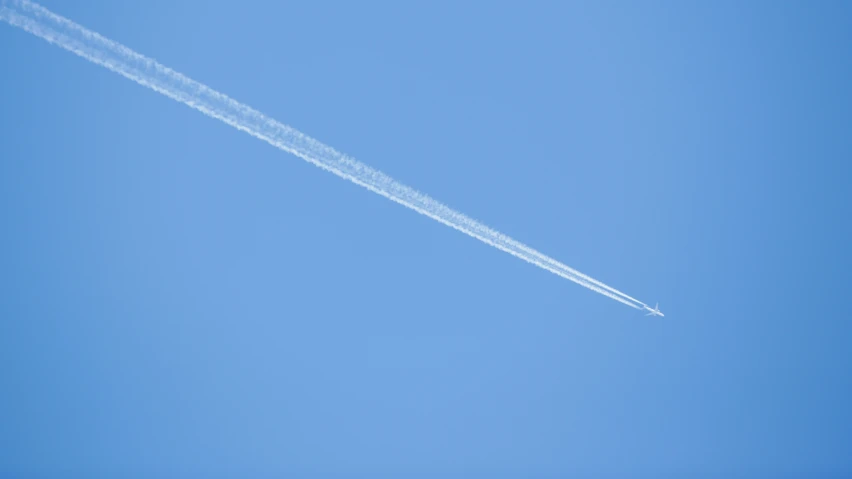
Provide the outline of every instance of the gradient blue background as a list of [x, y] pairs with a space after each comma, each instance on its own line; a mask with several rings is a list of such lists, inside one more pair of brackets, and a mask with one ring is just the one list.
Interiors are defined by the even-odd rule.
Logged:
[[4, 477], [567, 477], [848, 477], [852, 474], [852, 309], [849, 304], [852, 200], [852, 5], [848, 2], [659, 2], [508, 4], [172, 1], [134, 2], [44, 0], [43, 5], [283, 121], [566, 263], [665, 311], [666, 318], [645, 318], [640, 313], [475, 241], [5, 24], [0, 25], [0, 471]]

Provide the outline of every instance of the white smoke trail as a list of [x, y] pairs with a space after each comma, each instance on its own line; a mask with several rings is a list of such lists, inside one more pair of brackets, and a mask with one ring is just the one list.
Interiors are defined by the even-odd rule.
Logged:
[[563, 264], [462, 214], [368, 166], [351, 158], [308, 136], [175, 71], [27, 0], [0, 0], [0, 19], [75, 54], [238, 129], [339, 176], [501, 250], [610, 298], [637, 309], [643, 309], [644, 303]]

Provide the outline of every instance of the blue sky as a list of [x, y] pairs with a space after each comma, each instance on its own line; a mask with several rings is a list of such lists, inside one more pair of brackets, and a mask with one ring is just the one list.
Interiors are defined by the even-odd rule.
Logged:
[[501, 4], [277, 2], [45, 2], [46, 7], [240, 100], [625, 293], [661, 307], [667, 317], [653, 319], [466, 237], [5, 24], [0, 25], [0, 289], [0, 471], [10, 476], [164, 477], [301, 476], [308, 477], [658, 477], [668, 475], [755, 477], [843, 477], [851, 474], [852, 310], [848, 304], [852, 153], [852, 7], [842, 2], [650, 2]]

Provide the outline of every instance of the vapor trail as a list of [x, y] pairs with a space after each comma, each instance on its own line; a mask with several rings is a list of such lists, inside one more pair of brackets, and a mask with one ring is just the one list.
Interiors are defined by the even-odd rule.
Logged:
[[306, 135], [126, 47], [102, 36], [27, 0], [0, 0], [0, 19], [88, 60], [264, 141], [332, 173], [501, 250], [619, 302], [640, 310], [646, 304], [549, 257], [464, 215], [370, 167]]

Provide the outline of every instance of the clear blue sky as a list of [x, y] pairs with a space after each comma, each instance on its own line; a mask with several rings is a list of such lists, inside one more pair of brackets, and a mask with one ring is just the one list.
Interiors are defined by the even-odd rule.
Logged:
[[852, 6], [847, 2], [596, 2], [513, 4], [168, 1], [136, 2], [43, 0], [43, 5], [279, 119], [503, 232], [650, 304], [659, 301], [666, 318], [646, 318], [636, 311], [495, 250], [5, 24], [0, 29], [0, 475], [11, 477], [567, 477], [848, 477], [852, 472], [852, 309], [849, 304], [852, 201]]

